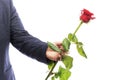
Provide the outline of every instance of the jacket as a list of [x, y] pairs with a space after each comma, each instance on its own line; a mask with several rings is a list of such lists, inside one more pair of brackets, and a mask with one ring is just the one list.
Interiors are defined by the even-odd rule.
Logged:
[[22, 23], [16, 10], [11, 0], [0, 0], [0, 80], [15, 80], [14, 72], [13, 71], [12, 67], [10, 63], [9, 56], [9, 45], [10, 43], [17, 49], [22, 53], [28, 56], [41, 62], [46, 63], [48, 62], [48, 60], [45, 55], [46, 50], [48, 46], [47, 43], [40, 40], [35, 37], [34, 37], [27, 32], [24, 28]]

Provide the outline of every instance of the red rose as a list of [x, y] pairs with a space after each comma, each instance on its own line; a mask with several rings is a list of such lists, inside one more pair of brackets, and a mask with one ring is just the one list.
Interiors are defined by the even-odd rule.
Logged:
[[85, 9], [83, 9], [81, 13], [80, 20], [81, 20], [85, 23], [88, 23], [90, 20], [96, 18], [91, 16], [94, 15], [94, 14], [89, 11]]

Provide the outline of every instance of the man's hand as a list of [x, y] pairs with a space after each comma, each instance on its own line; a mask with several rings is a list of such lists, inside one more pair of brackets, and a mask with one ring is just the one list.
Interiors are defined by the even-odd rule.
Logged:
[[62, 43], [58, 42], [53, 43], [60, 49], [62, 50], [62, 53], [59, 53], [55, 51], [48, 47], [47, 51], [46, 52], [46, 57], [51, 60], [54, 61], [56, 61], [61, 60], [62, 56], [63, 55], [64, 55], [63, 51], [64, 52], [63, 50]]

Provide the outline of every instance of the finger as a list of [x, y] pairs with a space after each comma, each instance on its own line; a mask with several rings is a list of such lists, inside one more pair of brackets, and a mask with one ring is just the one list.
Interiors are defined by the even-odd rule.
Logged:
[[63, 52], [64, 50], [63, 46], [59, 46], [59, 50], [60, 48]]
[[62, 47], [62, 43], [60, 42], [55, 42], [56, 46], [60, 47], [61, 45]]
[[65, 52], [65, 51], [63, 47], [61, 42], [55, 42], [55, 45], [64, 52]]
[[62, 57], [63, 56], [59, 55], [55, 57], [54, 56], [54, 61], [58, 61], [62, 59]]
[[52, 57], [52, 60], [55, 61], [61, 60], [62, 56], [58, 53], [56, 51]]
[[60, 54], [58, 57], [58, 60], [62, 61], [60, 60], [62, 60], [62, 56]]

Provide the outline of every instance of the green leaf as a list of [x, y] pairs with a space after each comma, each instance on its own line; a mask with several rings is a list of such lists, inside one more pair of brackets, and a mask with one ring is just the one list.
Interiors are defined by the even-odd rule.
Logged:
[[58, 78], [60, 74], [58, 73], [60, 72], [56, 73], [55, 74], [55, 78]]
[[61, 51], [57, 46], [50, 42], [47, 42], [49, 47], [53, 50], [57, 52], [61, 53]]
[[50, 80], [55, 80], [55, 76], [54, 76], [50, 78], [52, 79]]
[[69, 69], [62, 68], [60, 65], [59, 70], [59, 76], [60, 80], [68, 80], [68, 79], [71, 75], [71, 71], [70, 73]]
[[68, 38], [71, 42], [72, 40], [73, 34], [71, 33], [68, 34]]
[[80, 44], [76, 44], [77, 50], [80, 55], [86, 58], [87, 58], [87, 57], [83, 49], [82, 44], [83, 43], [78, 43]]
[[50, 70], [53, 66], [55, 64], [54, 61], [50, 61], [48, 64], [48, 69]]
[[64, 57], [63, 55], [62, 61], [63, 63], [67, 69], [71, 69], [73, 65], [73, 58], [71, 56], [65, 55]]
[[74, 35], [71, 33], [68, 34], [68, 39], [71, 41], [76, 43], [77, 41], [78, 43], [78, 40], [76, 36], [77, 35]]
[[77, 41], [78, 43], [78, 40], [76, 36], [77, 35], [73, 35], [73, 37], [72, 41], [76, 43]]
[[81, 42], [77, 42], [76, 45], [79, 45], [77, 46], [82, 47], [83, 45], [83, 43]]
[[68, 51], [70, 47], [70, 43], [71, 45], [70, 41], [66, 38], [65, 38], [62, 43], [62, 45], [65, 51]]

